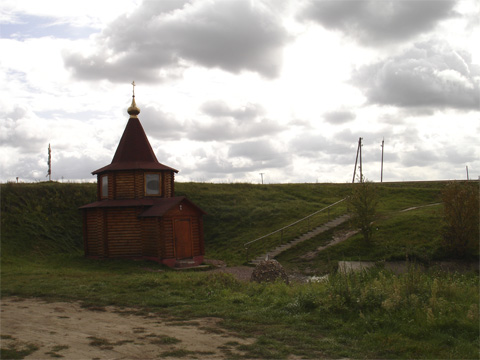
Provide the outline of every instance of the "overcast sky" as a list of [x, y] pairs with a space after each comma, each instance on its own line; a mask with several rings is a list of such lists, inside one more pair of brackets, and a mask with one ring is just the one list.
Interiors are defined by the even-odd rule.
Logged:
[[112, 0], [1, 0], [0, 8], [0, 181], [46, 181], [48, 143], [52, 149], [52, 180], [95, 181], [91, 172], [110, 163], [128, 119], [127, 109], [131, 102], [133, 79], [140, 119], [159, 161], [178, 170], [177, 181], [236, 182], [260, 183], [262, 172], [265, 183], [308, 182], [352, 182], [359, 136], [363, 138], [363, 173], [368, 180], [380, 181], [382, 139], [384, 139], [384, 181], [465, 179], [467, 165], [471, 179], [480, 178], [480, 2], [476, 0], [317, 0]]

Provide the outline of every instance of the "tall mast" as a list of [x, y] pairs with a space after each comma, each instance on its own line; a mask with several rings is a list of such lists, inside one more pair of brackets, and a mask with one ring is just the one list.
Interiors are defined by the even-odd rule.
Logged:
[[49, 142], [48, 151], [48, 163], [47, 161], [48, 167], [47, 176], [49, 177], [49, 181], [51, 181], [51, 147]]
[[381, 182], [383, 182], [383, 167], [384, 151], [384, 139], [382, 139], [382, 143], [381, 146], [382, 150], [381, 159]]
[[362, 161], [362, 145], [361, 140], [362, 142], [362, 138], [360, 138], [359, 141], [360, 157], [360, 167], [359, 165], [360, 173], [360, 182], [363, 182], [363, 178]]
[[359, 155], [360, 153], [360, 168], [359, 166], [360, 171], [361, 183], [363, 180], [362, 167], [362, 163], [361, 148], [362, 144], [361, 143], [362, 139], [360, 136], [358, 143], [356, 158], [354, 169], [353, 177], [352, 179], [352, 183], [354, 183], [355, 179], [356, 172]]

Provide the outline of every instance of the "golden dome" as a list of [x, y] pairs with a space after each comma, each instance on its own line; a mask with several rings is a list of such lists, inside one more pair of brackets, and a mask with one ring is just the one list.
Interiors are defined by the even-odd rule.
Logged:
[[130, 107], [127, 110], [127, 111], [130, 116], [130, 118], [137, 118], [137, 116], [140, 112], [140, 109], [136, 106], [135, 99], [135, 94], [134, 89], [136, 85], [134, 81], [132, 82], [133, 90], [132, 103]]
[[132, 103], [130, 107], [129, 107], [127, 111], [130, 116], [130, 118], [137, 118], [137, 116], [140, 112], [140, 109], [136, 106], [135, 99], [135, 95], [133, 95], [132, 98]]

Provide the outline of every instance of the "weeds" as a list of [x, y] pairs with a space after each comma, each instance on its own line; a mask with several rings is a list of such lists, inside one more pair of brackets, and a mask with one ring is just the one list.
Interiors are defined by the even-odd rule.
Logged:
[[166, 351], [159, 354], [159, 355], [161, 358], [166, 357], [183, 358], [187, 357], [192, 358], [194, 358], [194, 355], [198, 353], [196, 352], [183, 349], [176, 349], [174, 350]]
[[57, 346], [53, 346], [51, 351], [45, 353], [45, 355], [50, 355], [50, 357], [55, 358], [60, 358], [64, 357], [63, 355], [59, 354], [58, 353], [58, 352], [69, 348], [69, 346], [67, 345], [55, 345]]
[[444, 204], [444, 220], [443, 237], [445, 246], [448, 252], [460, 258], [464, 258], [473, 252], [478, 254], [479, 224], [479, 188], [475, 184], [452, 182], [445, 187], [442, 193]]
[[176, 344], [182, 341], [178, 339], [173, 337], [162, 335], [159, 336], [155, 336], [157, 337], [150, 339], [150, 343], [152, 344], [161, 345], [167, 345]]
[[103, 350], [110, 350], [114, 348], [114, 346], [117, 346], [122, 345], [127, 343], [131, 343], [134, 341], [132, 340], [121, 340], [113, 343], [104, 338], [100, 338], [93, 336], [89, 336], [88, 339], [91, 340], [89, 343], [90, 346], [97, 347]]
[[12, 345], [6, 348], [0, 348], [0, 359], [22, 359], [38, 350], [37, 346], [33, 344], [26, 344], [21, 346], [20, 350], [16, 345]]

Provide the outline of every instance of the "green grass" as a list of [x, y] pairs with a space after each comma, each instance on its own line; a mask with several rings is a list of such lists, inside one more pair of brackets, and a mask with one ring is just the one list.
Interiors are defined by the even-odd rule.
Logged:
[[[222, 319], [221, 326], [246, 337], [253, 336], [256, 341], [251, 345], [238, 345], [238, 350], [245, 352], [247, 358], [285, 358], [291, 355], [310, 358], [333, 357], [400, 358], [478, 358], [479, 317], [478, 313], [479, 291], [478, 274], [434, 273], [423, 273], [413, 270], [407, 274], [397, 276], [385, 271], [375, 270], [365, 273], [347, 275], [333, 274], [327, 282], [287, 285], [282, 283], [272, 284], [242, 283], [227, 274], [200, 272], [180, 273], [166, 269], [162, 273], [146, 270], [156, 266], [147, 262], [115, 261], [95, 262], [75, 255], [67, 257], [51, 257], [30, 262], [10, 264], [2, 268], [2, 296], [38, 297], [61, 301], [82, 300], [87, 308], [91, 305], [99, 307], [110, 305], [138, 308], [138, 314], [155, 313], [173, 318], [198, 322], [201, 327], [201, 317], [217, 317]], [[92, 346], [113, 346], [98, 339], [92, 339]]]
[[[319, 273], [329, 272], [332, 268], [328, 264], [336, 264], [338, 260], [355, 261], [388, 261], [403, 260], [416, 261], [427, 264], [433, 261], [449, 258], [443, 249], [441, 233], [442, 221], [442, 205], [436, 205], [417, 209], [405, 212], [397, 212], [382, 216], [375, 222], [373, 239], [368, 243], [364, 241], [362, 235], [359, 233], [332, 247], [325, 249], [312, 259], [305, 259], [300, 257], [330, 242], [334, 235], [349, 230], [349, 223], [321, 234], [309, 241], [300, 244], [277, 257], [280, 262], [292, 269], [304, 270], [309, 268], [320, 270]], [[472, 255], [472, 260], [476, 257]]]
[[[289, 184], [267, 185], [238, 184], [176, 183], [176, 195], [185, 195], [208, 213], [204, 220], [206, 257], [221, 259], [233, 265], [245, 263], [246, 253], [243, 244], [289, 224], [341, 199], [351, 192], [351, 184]], [[1, 184], [2, 238], [2, 253], [7, 256], [30, 255], [40, 256], [58, 252], [81, 252], [83, 247], [81, 213], [77, 208], [96, 199], [96, 185], [47, 182], [30, 184]], [[379, 199], [379, 213], [384, 215], [413, 206], [423, 205], [440, 201], [440, 193], [445, 183], [439, 182], [377, 184]], [[280, 233], [250, 246], [250, 258], [265, 252], [280, 242]], [[342, 203], [312, 219], [311, 227], [325, 222], [329, 219], [346, 211], [346, 204]], [[283, 241], [298, 235], [298, 231], [285, 232]]]
[[[153, 262], [116, 260], [99, 261], [83, 258], [81, 218], [78, 207], [95, 199], [95, 186], [91, 184], [40, 183], [36, 184], [6, 184], [1, 187], [2, 234], [2, 272], [1, 295], [42, 298], [67, 301], [80, 300], [86, 308], [100, 310], [109, 305], [137, 309], [136, 314], [145, 315], [151, 312], [201, 325], [201, 317], [219, 317], [224, 329], [255, 338], [253, 345], [239, 345], [234, 349], [244, 352], [246, 358], [286, 358], [292, 355], [302, 358], [479, 358], [479, 290], [478, 273], [462, 274], [412, 271], [398, 276], [378, 269], [358, 274], [344, 275], [333, 273], [326, 282], [293, 285], [242, 283], [229, 275], [204, 272], [176, 272]], [[290, 223], [346, 196], [350, 190], [350, 184], [298, 184], [270, 185], [178, 183], [176, 187], [177, 195], [186, 195], [209, 214], [205, 218], [206, 257], [224, 260], [231, 264], [241, 264], [244, 260], [243, 243]], [[380, 202], [373, 241], [368, 245], [357, 235], [309, 260], [299, 260], [300, 256], [330, 241], [336, 229], [325, 233], [282, 254], [278, 260], [287, 267], [316, 272], [332, 272], [338, 260], [373, 260], [412, 259], [425, 262], [448, 258], [441, 245], [441, 205], [404, 212], [399, 210], [439, 202], [443, 182], [378, 184]], [[163, 357], [200, 356], [178, 348], [177, 353], [161, 353]], [[4, 348], [2, 358], [7, 351], [20, 352], [34, 349]], [[112, 346], [108, 344], [98, 342], [98, 346]], [[470, 255], [478, 261], [478, 254]]]
[[78, 207], [96, 200], [96, 186], [92, 184], [85, 184], [44, 182], [46, 183], [36, 183], [16, 184], [10, 183], [1, 185], [1, 215], [2, 255], [10, 256], [31, 255], [40, 256], [58, 252], [80, 252], [83, 245], [82, 234], [82, 218]]
[[23, 359], [27, 356], [38, 350], [37, 346], [33, 344], [22, 344], [24, 345], [19, 345], [20, 349], [16, 346], [14, 346], [6, 348], [0, 348], [0, 359]]

